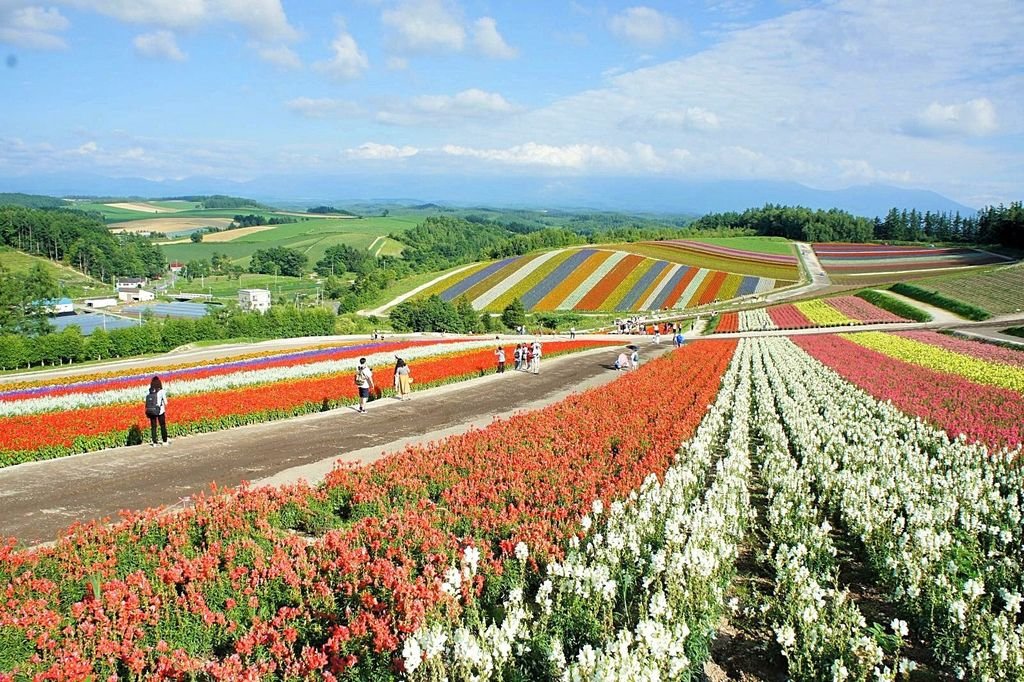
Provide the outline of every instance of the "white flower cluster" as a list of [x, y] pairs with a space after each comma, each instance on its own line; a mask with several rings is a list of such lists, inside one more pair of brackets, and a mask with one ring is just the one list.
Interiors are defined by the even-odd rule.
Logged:
[[[688, 659], [687, 650], [706, 651], [714, 624], [725, 609], [725, 590], [733, 573], [738, 544], [742, 537], [749, 508], [748, 488], [749, 379], [733, 364], [725, 376], [720, 396], [661, 483], [653, 474], [624, 503], [616, 501], [607, 508], [597, 499], [587, 517], [593, 531], [560, 562], [548, 565], [547, 575], [531, 599], [524, 599], [522, 588], [513, 589], [503, 605], [502, 621], [464, 625], [442, 639], [434, 625], [411, 636], [406, 650], [418, 657], [414, 665], [405, 664], [411, 678], [426, 680], [477, 680], [506, 679], [519, 657], [529, 653], [529, 642], [550, 641], [547, 663], [552, 678], [573, 682], [588, 680], [661, 680], [690, 679], [701, 662]], [[575, 612], [601, 625], [601, 640], [584, 644], [574, 651], [566, 651], [559, 635], [562, 618]], [[447, 643], [428, 655], [426, 641]], [[629, 625], [616, 615], [625, 611], [634, 615]]]
[[786, 339], [760, 340], [765, 365], [780, 368], [768, 379], [792, 448], [822, 502], [862, 544], [879, 579], [916, 622], [926, 623], [941, 663], [964, 678], [998, 680], [1024, 680], [1024, 623], [1019, 608], [1024, 588], [1024, 516], [1021, 508], [1024, 474], [1016, 452], [988, 452], [983, 445], [970, 445], [960, 438], [951, 441], [945, 434], [865, 394], [814, 360]]
[[[346, 358], [271, 368], [238, 371], [197, 379], [178, 379], [168, 382], [168, 393], [173, 397], [197, 394], [296, 379], [336, 374], [355, 369], [359, 358]], [[90, 393], [74, 393], [10, 401], [0, 400], [0, 416], [8, 416], [70, 410], [114, 404], [139, 402], [145, 387], [140, 385]], [[481, 348], [490, 347], [492, 341], [474, 341], [413, 346], [401, 351], [402, 358], [409, 360]], [[395, 352], [391, 352], [365, 356], [369, 365], [387, 365], [394, 362]]]
[[[768, 354], [768, 345], [758, 341], [742, 340], [740, 357], [749, 360], [754, 392], [752, 429], [760, 444], [755, 451], [767, 492], [766, 532], [769, 543], [769, 560], [774, 572], [774, 586], [768, 614], [783, 654], [787, 658], [790, 679], [813, 681], [837, 676], [852, 680], [893, 680], [899, 669], [898, 661], [891, 661], [892, 667], [884, 664], [884, 653], [868, 630], [866, 620], [846, 591], [838, 588], [836, 550], [830, 535], [832, 528], [816, 504], [808, 474], [791, 455], [789, 441], [775, 405], [775, 390], [782, 385], [780, 370]], [[906, 622], [896, 621], [903, 627], [895, 633], [901, 637], [907, 636]]]
[[758, 308], [756, 309], [739, 311], [738, 318], [739, 331], [758, 331], [775, 330], [779, 328], [773, 321], [768, 313], [766, 308]]

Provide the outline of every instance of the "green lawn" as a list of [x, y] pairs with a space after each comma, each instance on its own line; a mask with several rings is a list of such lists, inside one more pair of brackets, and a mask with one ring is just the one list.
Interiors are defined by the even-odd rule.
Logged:
[[244, 273], [236, 280], [223, 275], [209, 276], [201, 279], [197, 278], [189, 282], [183, 279], [179, 279], [175, 288], [170, 292], [195, 293], [211, 293], [216, 300], [224, 302], [237, 301], [237, 293], [239, 289], [253, 288], [268, 289], [275, 301], [280, 296], [292, 301], [296, 294], [307, 296], [311, 299], [317, 294], [317, 280], [308, 277], [300, 278], [260, 274]]
[[783, 237], [752, 237], [695, 238], [689, 241], [701, 242], [733, 249], [750, 251], [767, 254], [788, 255], [795, 256], [794, 246], [791, 241]]

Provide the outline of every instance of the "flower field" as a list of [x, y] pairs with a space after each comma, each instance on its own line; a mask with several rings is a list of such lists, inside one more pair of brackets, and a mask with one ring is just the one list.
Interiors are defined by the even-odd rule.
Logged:
[[868, 275], [891, 272], [899, 272], [994, 264], [1007, 262], [1008, 258], [970, 248], [933, 248], [869, 244], [819, 243], [812, 246], [827, 274], [835, 276], [845, 276]]
[[631, 251], [652, 257], [690, 265], [729, 272], [735, 272], [792, 282], [799, 280], [798, 260], [791, 250], [788, 254], [744, 250], [723, 245], [691, 240], [664, 240], [653, 242], [643, 242], [628, 245]]
[[[0, 390], [0, 466], [123, 445], [134, 425], [146, 431], [149, 426], [140, 406], [151, 376], [159, 373], [169, 395], [169, 432], [172, 437], [221, 429], [329, 409], [358, 401], [356, 388], [350, 376], [362, 355], [378, 366], [375, 380], [383, 395], [390, 391], [395, 354], [413, 363], [417, 387], [427, 387], [478, 376], [494, 370], [493, 342], [475, 339], [471, 341], [409, 341], [312, 348], [288, 353], [263, 354], [225, 363], [151, 368], [146, 374], [130, 373], [97, 375], [63, 383], [27, 382]], [[548, 341], [543, 352], [548, 356], [596, 347], [601, 341]]]
[[[444, 301], [466, 296], [477, 310], [500, 311], [517, 297], [528, 311], [578, 310], [583, 311], [629, 311], [691, 308], [712, 302], [770, 290], [791, 282], [772, 278], [683, 265], [670, 259], [649, 257], [624, 251], [592, 248], [557, 250], [502, 260], [461, 271], [424, 290], [419, 296], [439, 295]], [[733, 255], [732, 265], [742, 269], [748, 261]], [[764, 254], [753, 254], [765, 258], [789, 258]]]
[[[799, 339], [709, 340], [685, 346], [609, 384], [479, 430], [389, 456], [365, 468], [337, 468], [321, 486], [215, 491], [178, 514], [133, 513], [114, 525], [78, 527], [52, 547], [20, 552], [9, 543], [0, 552], [0, 584], [5, 584], [5, 608], [0, 611], [0, 679], [145, 679], [536, 680], [699, 680], [716, 630], [724, 618], [766, 635], [762, 645], [789, 680], [903, 680], [920, 664], [971, 680], [1019, 680], [1024, 674], [1024, 516], [1021, 511], [1024, 474], [1015, 455], [949, 436], [859, 388], [815, 358], [842, 357], [841, 366], [870, 366], [855, 354], [876, 352], [837, 336]], [[761, 584], [735, 592], [742, 551], [763, 566]], [[852, 561], [875, 587], [869, 612], [862, 592], [843, 585]], [[871, 622], [879, 600], [884, 603], [884, 623]]]
[[837, 296], [830, 298], [799, 302], [794, 304], [783, 304], [750, 310], [723, 313], [714, 333], [723, 333], [842, 326], [898, 322], [908, 321], [855, 296]]

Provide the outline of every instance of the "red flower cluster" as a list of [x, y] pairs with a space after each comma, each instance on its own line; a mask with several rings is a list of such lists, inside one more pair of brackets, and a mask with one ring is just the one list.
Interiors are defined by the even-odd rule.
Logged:
[[138, 676], [155, 679], [358, 678], [378, 678], [401, 665], [397, 653], [404, 637], [430, 619], [459, 618], [461, 599], [441, 591], [442, 577], [470, 545], [480, 552], [479, 572], [462, 583], [463, 596], [473, 592], [484, 602], [501, 591], [505, 563], [521, 540], [529, 545], [531, 566], [557, 556], [594, 499], [621, 499], [650, 473], [662, 474], [714, 399], [736, 342], [717, 340], [686, 346], [608, 385], [440, 443], [407, 449], [365, 468], [335, 470], [322, 487], [218, 491], [179, 514], [162, 516], [153, 511], [128, 515], [114, 526], [80, 526], [51, 548], [16, 553], [12, 543], [0, 548], [0, 584], [4, 591], [0, 622], [9, 672], [0, 678], [76, 679]]

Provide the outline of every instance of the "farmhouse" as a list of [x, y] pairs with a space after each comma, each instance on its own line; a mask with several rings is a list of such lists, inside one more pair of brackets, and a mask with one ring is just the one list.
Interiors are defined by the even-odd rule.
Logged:
[[115, 282], [115, 287], [119, 290], [122, 288], [140, 288], [146, 285], [148, 281], [144, 278], [138, 277], [118, 277]]
[[119, 300], [129, 302], [137, 302], [155, 300], [155, 293], [144, 290], [140, 287], [133, 287], [129, 286], [123, 287], [119, 286], [117, 290]]
[[238, 302], [241, 309], [247, 311], [257, 311], [262, 313], [267, 311], [271, 306], [271, 294], [269, 290], [265, 289], [240, 289], [238, 292]]
[[175, 261], [169, 264], [169, 271], [176, 273], [180, 273], [185, 267], [183, 263]]

